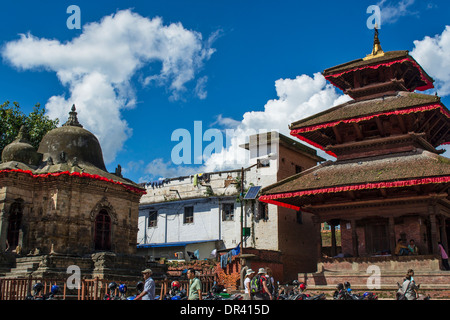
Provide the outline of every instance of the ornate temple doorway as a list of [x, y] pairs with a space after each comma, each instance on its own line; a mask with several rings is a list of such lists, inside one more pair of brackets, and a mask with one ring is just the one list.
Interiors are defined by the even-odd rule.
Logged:
[[17, 201], [11, 205], [8, 223], [7, 239], [10, 250], [14, 250], [18, 246], [19, 242], [19, 236], [22, 222], [23, 208], [22, 204]]
[[111, 219], [108, 213], [105, 209], [102, 209], [97, 215], [95, 219], [94, 249], [97, 250], [106, 251], [111, 250]]

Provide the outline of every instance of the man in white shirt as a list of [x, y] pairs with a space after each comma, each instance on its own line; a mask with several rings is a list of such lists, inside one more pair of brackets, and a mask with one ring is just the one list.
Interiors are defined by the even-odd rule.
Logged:
[[145, 269], [142, 273], [145, 281], [144, 288], [144, 290], [133, 300], [154, 300], [155, 298], [155, 283], [153, 279], [151, 278], [152, 270], [150, 269]]

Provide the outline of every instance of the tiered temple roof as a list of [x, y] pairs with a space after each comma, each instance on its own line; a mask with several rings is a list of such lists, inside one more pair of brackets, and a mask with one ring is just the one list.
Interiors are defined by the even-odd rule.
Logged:
[[396, 189], [396, 196], [404, 189], [412, 188], [412, 194], [425, 194], [446, 191], [450, 180], [450, 160], [438, 154], [445, 152], [437, 149], [439, 146], [450, 142], [450, 113], [437, 96], [412, 92], [433, 88], [433, 80], [406, 51], [383, 52], [379, 43], [378, 34], [376, 30], [373, 52], [365, 58], [356, 60], [326, 70], [322, 73], [334, 85], [341, 89], [354, 99], [348, 102], [290, 124], [291, 134], [337, 158], [336, 161], [329, 161], [263, 189], [259, 200], [265, 202], [283, 206], [298, 210], [319, 203], [341, 203], [357, 199], [387, 198], [390, 190]]

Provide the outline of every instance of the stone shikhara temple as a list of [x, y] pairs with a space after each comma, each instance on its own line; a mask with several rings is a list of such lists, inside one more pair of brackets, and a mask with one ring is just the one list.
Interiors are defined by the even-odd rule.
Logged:
[[98, 276], [102, 277], [139, 275], [144, 262], [141, 257], [136, 256], [136, 244], [139, 200], [145, 191], [135, 183], [122, 177], [120, 165], [114, 174], [107, 172], [104, 164], [102, 150], [96, 137], [78, 122], [74, 105], [67, 122], [60, 127], [50, 131], [43, 138], [37, 151], [28, 143], [25, 132], [21, 130], [16, 140], [4, 148], [0, 165], [0, 274], [7, 276], [56, 276], [66, 272], [68, 265], [76, 265], [80, 267], [82, 276]]
[[[367, 57], [326, 69], [323, 73], [327, 80], [350, 96], [352, 100], [291, 124], [290, 129], [292, 135], [336, 157], [336, 161], [328, 161], [263, 189], [260, 201], [297, 210], [302, 210], [313, 213], [318, 231], [321, 223], [326, 222], [332, 226], [332, 257], [319, 258], [317, 274], [309, 274], [309, 284], [330, 284], [342, 281], [337, 274], [347, 271], [354, 275], [367, 279], [366, 269], [369, 264], [379, 265], [385, 276], [389, 273], [399, 281], [408, 268], [413, 268], [417, 272], [440, 272], [440, 258], [438, 254], [438, 240], [448, 249], [449, 245], [450, 199], [449, 195], [450, 175], [450, 159], [443, 157], [439, 146], [450, 142], [450, 113], [437, 96], [414, 92], [433, 88], [433, 81], [416, 61], [405, 51], [384, 52], [381, 47], [376, 29], [373, 50]], [[412, 238], [420, 250], [418, 256], [394, 256], [394, 250], [399, 239], [404, 239], [407, 245]], [[342, 255], [337, 256], [335, 229], [339, 224], [341, 232]], [[321, 254], [321, 242], [319, 238], [317, 250]]]

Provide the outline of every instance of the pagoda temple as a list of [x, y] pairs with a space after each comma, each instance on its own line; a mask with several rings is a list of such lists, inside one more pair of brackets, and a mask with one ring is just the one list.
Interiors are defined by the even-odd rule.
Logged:
[[[450, 114], [437, 95], [415, 93], [433, 88], [433, 80], [407, 51], [382, 51], [376, 28], [372, 53], [363, 58], [327, 69], [322, 73], [328, 81], [353, 99], [347, 102], [291, 124], [290, 129], [292, 135], [309, 144], [321, 149], [336, 158], [262, 189], [259, 201], [312, 213], [317, 227], [319, 261], [317, 273], [329, 271], [340, 272], [347, 270], [363, 275], [368, 265], [376, 264], [383, 270], [403, 275], [408, 268], [440, 272], [440, 258], [438, 254], [438, 241], [442, 242], [445, 248], [449, 248], [450, 199], [449, 195], [450, 175], [450, 159], [443, 156], [439, 147], [450, 142]], [[326, 222], [332, 226], [332, 257], [324, 257], [321, 249], [320, 224]], [[394, 253], [399, 238], [408, 244], [412, 238], [419, 249], [419, 255], [398, 256]], [[337, 252], [335, 226], [340, 226], [341, 236], [341, 255]], [[322, 284], [330, 283], [329, 279], [322, 278]]]

